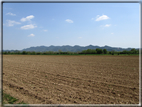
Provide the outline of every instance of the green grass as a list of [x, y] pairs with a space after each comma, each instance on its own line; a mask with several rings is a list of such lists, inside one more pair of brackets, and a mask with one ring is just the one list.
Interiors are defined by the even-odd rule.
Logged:
[[18, 99], [13, 97], [10, 95], [3, 92], [3, 104], [27, 104], [23, 102], [23, 101], [19, 103], [17, 103]]
[[17, 101], [19, 100], [15, 98], [9, 95], [10, 94], [3, 93], [3, 100], [5, 104], [7, 102], [9, 104], [13, 104]]

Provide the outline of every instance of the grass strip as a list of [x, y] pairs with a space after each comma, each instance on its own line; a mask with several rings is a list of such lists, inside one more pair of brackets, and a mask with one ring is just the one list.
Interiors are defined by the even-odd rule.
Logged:
[[[4, 103], [8, 102], [8, 104], [13, 104], [17, 101], [19, 100], [15, 98], [9, 95], [10, 94], [3, 93], [3, 103]], [[6, 101], [7, 102], [5, 102], [5, 101]]]
[[[3, 92], [3, 104], [16, 104], [18, 103], [15, 103], [19, 100], [18, 99], [13, 97], [10, 95]], [[19, 104], [27, 104], [23, 102], [23, 101], [21, 102], [17, 104]]]

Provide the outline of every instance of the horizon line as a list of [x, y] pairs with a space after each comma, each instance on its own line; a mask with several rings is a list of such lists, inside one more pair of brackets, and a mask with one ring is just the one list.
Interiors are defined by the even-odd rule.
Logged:
[[[132, 48], [134, 47], [129, 47], [125, 48], [121, 47], [113, 47], [108, 45], [100, 46], [96, 45], [91, 45], [91, 44], [89, 45], [84, 46], [78, 45], [72, 45], [74, 46], [70, 45], [51, 45], [47, 46], [43, 45], [37, 46], [33, 46], [27, 47], [29, 48], [36, 47], [41, 47], [42, 46], [47, 47], [56, 46], [54, 47], [61, 46], [59, 47], [68, 46], [74, 47], [75, 46], [85, 47], [90, 46], [90, 45], [92, 46], [105, 47], [105, 46], [113, 48], [120, 48], [125, 49]], [[24, 49], [2, 49], [5, 50], [23, 50], [28, 48], [23, 48]], [[137, 49], [141, 49], [139, 48], [134, 48]]]

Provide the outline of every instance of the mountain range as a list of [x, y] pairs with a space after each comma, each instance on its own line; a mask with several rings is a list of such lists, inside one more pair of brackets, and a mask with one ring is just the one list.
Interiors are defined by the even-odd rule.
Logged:
[[[107, 51], [121, 51], [125, 50], [129, 51], [134, 48], [127, 48], [115, 47], [111, 47], [106, 45], [102, 47], [98, 46], [88, 45], [90, 46], [81, 46], [77, 45], [73, 46], [67, 45], [60, 46], [56, 46], [50, 45], [52, 46], [38, 46], [34, 47], [26, 48], [22, 50], [17, 50], [19, 51], [28, 51], [32, 52], [30, 51], [40, 52], [51, 51], [58, 52], [59, 50], [63, 52], [68, 52], [66, 51], [75, 52], [79, 52], [80, 50], [80, 52], [84, 50], [91, 49], [97, 49], [95, 48], [103, 49], [107, 49]], [[15, 51], [17, 51], [15, 50], [2, 50], [5, 51], [12, 51], [10, 52]], [[136, 49], [138, 49], [137, 47]]]

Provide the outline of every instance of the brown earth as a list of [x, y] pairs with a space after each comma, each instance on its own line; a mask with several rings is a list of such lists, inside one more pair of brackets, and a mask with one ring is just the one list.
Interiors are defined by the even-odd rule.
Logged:
[[139, 104], [139, 56], [94, 56], [88, 55], [82, 56], [78, 56], [44, 55], [3, 55], [3, 90], [8, 94], [28, 104]]

